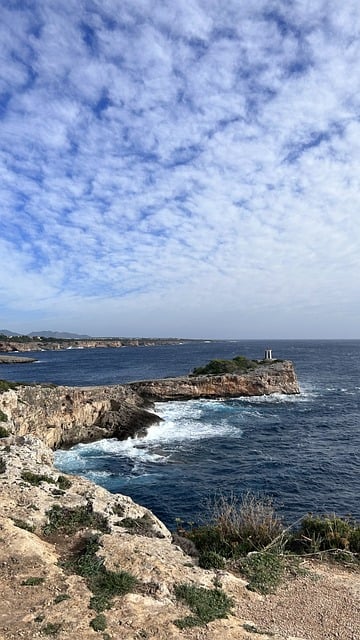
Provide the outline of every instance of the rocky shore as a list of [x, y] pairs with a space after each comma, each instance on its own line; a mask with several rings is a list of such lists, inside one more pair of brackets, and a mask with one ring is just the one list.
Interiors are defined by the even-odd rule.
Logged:
[[[164, 525], [149, 510], [134, 503], [129, 497], [112, 494], [81, 477], [61, 475], [54, 467], [52, 449], [63, 444], [112, 435], [119, 437], [137, 433], [158, 418], [150, 410], [150, 401], [172, 399], [201, 390], [222, 395], [236, 394], [234, 377], [216, 376], [217, 380], [167, 380], [121, 386], [88, 388], [29, 386], [20, 385], [0, 392], [0, 417], [2, 429], [0, 441], [0, 587], [2, 595], [0, 603], [0, 640], [29, 640], [51, 636], [61, 640], [96, 640], [219, 640], [325, 640], [329, 639], [356, 640], [360, 635], [358, 608], [360, 588], [359, 576], [343, 569], [335, 570], [309, 560], [305, 565], [309, 573], [289, 577], [279, 595], [262, 596], [248, 590], [246, 580], [225, 571], [205, 570], [198, 566], [196, 557], [187, 555]], [[216, 619], [206, 625], [181, 629], [174, 622], [191, 614], [189, 608], [176, 597], [176, 585], [184, 583], [212, 590], [220, 587], [232, 601], [231, 613], [226, 618]], [[273, 364], [264, 372], [248, 374], [248, 392], [267, 393], [299, 393], [292, 367], [286, 364], [281, 371]], [[108, 578], [113, 589], [124, 576], [132, 576], [133, 585], [125, 595], [110, 593], [104, 581]], [[237, 389], [246, 390], [244, 376], [239, 376]], [[94, 573], [102, 578], [96, 584]], [[101, 597], [108, 600], [100, 607]]]
[[34, 362], [37, 360], [35, 358], [11, 356], [5, 355], [0, 355], [0, 364], [14, 364], [29, 363]]

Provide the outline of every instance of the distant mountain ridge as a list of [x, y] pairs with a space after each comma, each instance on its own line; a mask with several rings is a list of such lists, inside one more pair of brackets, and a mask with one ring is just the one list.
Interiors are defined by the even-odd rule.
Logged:
[[27, 334], [23, 334], [19, 332], [7, 330], [8, 329], [0, 329], [0, 334], [7, 336], [27, 335], [30, 337], [35, 337], [40, 336], [45, 338], [68, 339], [91, 339], [91, 336], [84, 334], [78, 334], [69, 332], [51, 331], [35, 331]]

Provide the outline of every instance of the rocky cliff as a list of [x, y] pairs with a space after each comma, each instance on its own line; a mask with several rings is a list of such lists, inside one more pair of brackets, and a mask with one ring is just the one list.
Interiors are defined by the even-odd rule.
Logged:
[[[62, 475], [54, 468], [51, 448], [67, 443], [111, 434], [124, 436], [128, 427], [132, 433], [157, 417], [147, 411], [145, 398], [166, 400], [181, 397], [196, 397], [198, 393], [229, 395], [247, 393], [299, 392], [289, 365], [280, 370], [272, 365], [260, 374], [247, 376], [247, 385], [242, 376], [220, 376], [218, 380], [192, 379], [153, 381], [125, 386], [86, 388], [23, 386], [0, 393], [0, 419], [11, 435], [0, 438], [0, 640], [31, 640], [51, 636], [59, 640], [204, 640], [309, 640], [329, 638], [356, 640], [360, 635], [356, 614], [360, 582], [356, 576], [343, 570], [320, 568], [308, 561], [306, 567], [309, 573], [290, 576], [278, 595], [262, 596], [248, 590], [246, 580], [224, 570], [204, 570], [199, 567], [196, 557], [185, 554], [166, 527], [147, 509], [136, 504], [127, 496], [113, 495], [83, 478]], [[176, 622], [192, 615], [189, 607], [176, 597], [176, 587], [180, 583], [213, 591], [220, 588], [232, 601], [231, 611], [226, 618], [216, 619], [206, 625], [180, 629]]]
[[300, 390], [293, 364], [289, 361], [284, 361], [259, 366], [255, 369], [243, 374], [206, 375], [181, 377], [131, 383], [130, 387], [139, 395], [152, 401], [159, 401], [182, 400], [198, 398], [209, 398], [268, 395], [276, 393], [287, 394], [299, 394]]
[[248, 396], [278, 393], [289, 394], [299, 393], [299, 387], [291, 361], [260, 366], [253, 371], [241, 375], [229, 374], [218, 376], [204, 376], [173, 378], [145, 381], [122, 385], [83, 388], [75, 387], [32, 385], [20, 385], [15, 389], [11, 389], [0, 395], [0, 409], [13, 424], [13, 434], [18, 435], [36, 435], [51, 448], [109, 437], [122, 439], [146, 432], [147, 427], [161, 419], [148, 409], [152, 402], [185, 399]]
[[122, 439], [141, 433], [151, 424], [162, 419], [145, 409], [145, 400], [129, 387], [120, 385], [82, 388], [74, 387], [34, 385], [19, 385], [16, 389], [12, 389], [0, 394], [0, 409], [12, 425], [12, 434], [17, 435], [33, 435], [38, 437], [51, 448], [109, 437], [115, 437]]

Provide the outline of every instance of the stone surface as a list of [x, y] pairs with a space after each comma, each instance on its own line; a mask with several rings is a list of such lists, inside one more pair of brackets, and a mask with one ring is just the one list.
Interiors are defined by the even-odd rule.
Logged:
[[292, 362], [284, 361], [258, 367], [250, 372], [239, 375], [235, 374], [215, 375], [189, 376], [131, 383], [130, 387], [140, 395], [154, 401], [185, 400], [183, 399], [249, 396], [267, 395], [276, 393], [287, 394], [296, 394], [301, 393]]

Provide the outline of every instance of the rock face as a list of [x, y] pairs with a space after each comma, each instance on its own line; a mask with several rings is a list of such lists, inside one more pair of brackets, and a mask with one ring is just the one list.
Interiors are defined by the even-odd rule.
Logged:
[[151, 424], [162, 419], [145, 409], [145, 401], [129, 387], [118, 385], [107, 387], [78, 388], [66, 387], [25, 386], [21, 385], [15, 390], [10, 390], [0, 395], [0, 408], [12, 424], [12, 433], [16, 435], [25, 435], [30, 434], [38, 437], [51, 448], [109, 437], [126, 438], [142, 432]]
[[[97, 640], [219, 640], [321, 640], [332, 637], [354, 640], [360, 637], [360, 629], [357, 618], [360, 583], [353, 574], [327, 575], [324, 568], [314, 576], [291, 578], [280, 597], [259, 595], [248, 590], [243, 579], [224, 570], [205, 570], [199, 567], [196, 558], [185, 554], [165, 526], [147, 509], [136, 504], [127, 496], [113, 494], [83, 478], [62, 475], [54, 468], [52, 447], [93, 437], [135, 431], [157, 417], [147, 411], [144, 398], [171, 399], [185, 393], [187, 383], [166, 381], [142, 383], [142, 396], [136, 392], [136, 385], [80, 389], [24, 386], [0, 394], [1, 422], [11, 434], [0, 439], [0, 640], [32, 640], [49, 636], [62, 640]], [[175, 586], [182, 583], [210, 589], [220, 586], [234, 602], [228, 618], [214, 620], [204, 626], [181, 629], [175, 624], [176, 620], [191, 615], [190, 608], [176, 599]], [[234, 379], [191, 381], [187, 398], [199, 392], [225, 394], [280, 392], [297, 393], [296, 381], [291, 384], [291, 370], [286, 366], [282, 375], [270, 367], [256, 379], [250, 374], [247, 382]], [[100, 619], [94, 604], [94, 588], [86, 573], [77, 571], [85, 546], [94, 539], [95, 529], [99, 546], [88, 567], [95, 571], [101, 566], [108, 572], [129, 572], [139, 581], [129, 594], [114, 596]], [[62, 514], [51, 530], [49, 524], [53, 512]], [[87, 523], [89, 514], [98, 518]], [[107, 523], [99, 531], [99, 521]]]
[[217, 375], [207, 375], [164, 379], [131, 383], [130, 387], [141, 396], [153, 401], [183, 400], [197, 398], [209, 398], [268, 395], [276, 393], [287, 394], [299, 394], [300, 390], [293, 365], [290, 361], [284, 361], [258, 367], [250, 372], [240, 375], [231, 374]]
[[278, 393], [289, 394], [299, 393], [299, 388], [292, 362], [283, 362], [259, 367], [255, 370], [243, 375], [228, 374], [219, 376], [205, 376], [174, 378], [138, 382], [125, 385], [80, 388], [76, 387], [53, 387], [37, 385], [31, 386], [21, 385], [0, 395], [0, 408], [13, 424], [13, 433], [17, 435], [31, 434], [37, 436], [51, 448], [109, 437], [115, 437], [122, 439], [146, 432], [146, 428], [162, 419], [148, 410], [150, 402], [198, 398], [235, 397]]

